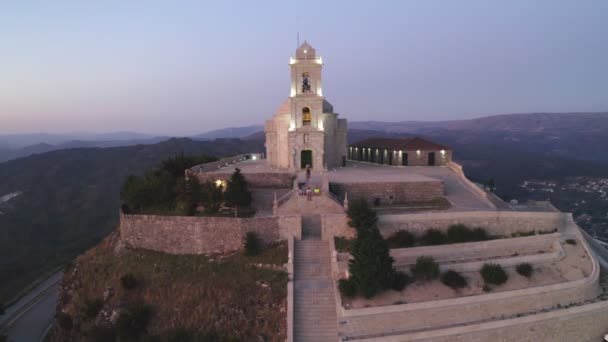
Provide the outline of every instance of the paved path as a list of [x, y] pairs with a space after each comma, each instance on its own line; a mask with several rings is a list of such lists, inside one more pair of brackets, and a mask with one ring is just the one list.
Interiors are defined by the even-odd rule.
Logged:
[[303, 239], [295, 241], [294, 248], [294, 341], [312, 341], [316, 342], [327, 341], [334, 342], [338, 340], [336, 306], [331, 275], [329, 242], [320, 240], [317, 232], [320, 232], [320, 218], [316, 215], [302, 217]]

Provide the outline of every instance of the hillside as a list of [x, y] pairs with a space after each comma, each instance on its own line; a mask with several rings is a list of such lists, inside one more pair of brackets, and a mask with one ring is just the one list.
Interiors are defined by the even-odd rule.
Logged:
[[121, 186], [129, 174], [141, 175], [162, 160], [183, 151], [186, 155], [201, 154], [221, 156], [262, 150], [262, 145], [233, 139], [227, 139], [203, 142], [186, 139], [172, 139], [158, 144], [108, 148], [84, 148], [60, 150], [0, 163], [0, 198], [9, 194], [19, 194], [0, 204], [0, 289], [0, 302], [6, 301], [43, 271], [68, 261], [97, 243], [115, 228], [118, 221], [119, 193]]
[[287, 260], [287, 245], [283, 243], [271, 246], [255, 256], [247, 256], [240, 252], [234, 254], [209, 257], [200, 255], [171, 255], [155, 252], [121, 248], [117, 234], [111, 234], [108, 238], [76, 259], [65, 275], [60, 298], [58, 323], [53, 328], [51, 341], [115, 341], [117, 336], [119, 341], [285, 341], [287, 335], [285, 314], [287, 307], [287, 274], [283, 267]]

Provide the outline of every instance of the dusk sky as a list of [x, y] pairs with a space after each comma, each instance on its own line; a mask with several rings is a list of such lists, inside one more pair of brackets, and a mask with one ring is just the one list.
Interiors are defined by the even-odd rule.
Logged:
[[341, 116], [353, 121], [368, 120], [391, 121], [460, 119], [506, 113], [596, 111], [608, 111], [608, 1], [513, 0], [509, 1], [239, 1], [23, 1], [0, 3], [0, 134], [29, 132], [130, 131], [159, 134], [187, 135], [224, 127], [260, 124], [270, 118], [289, 94], [289, 57], [295, 52], [297, 31], [324, 57], [324, 94]]

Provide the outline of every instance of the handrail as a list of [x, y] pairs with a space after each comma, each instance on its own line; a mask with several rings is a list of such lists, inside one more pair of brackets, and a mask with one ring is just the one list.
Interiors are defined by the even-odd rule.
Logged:
[[285, 194], [278, 199], [277, 201], [277, 205], [280, 206], [289, 200], [292, 196], [294, 191], [292, 190], [291, 190]]

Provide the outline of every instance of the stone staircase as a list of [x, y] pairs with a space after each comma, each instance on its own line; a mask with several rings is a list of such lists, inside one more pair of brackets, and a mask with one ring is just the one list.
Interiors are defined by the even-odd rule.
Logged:
[[295, 240], [294, 245], [294, 341], [330, 341], [334, 342], [338, 340], [336, 307], [331, 272], [329, 242], [320, 240], [320, 218], [316, 215], [302, 217], [303, 240]]

